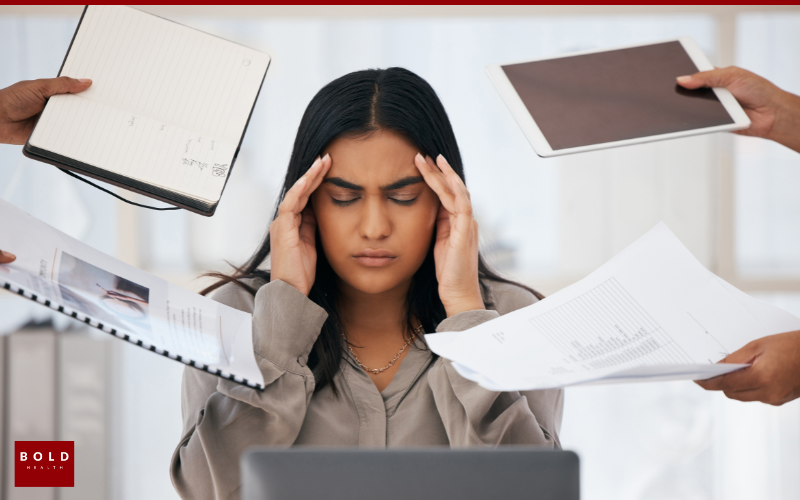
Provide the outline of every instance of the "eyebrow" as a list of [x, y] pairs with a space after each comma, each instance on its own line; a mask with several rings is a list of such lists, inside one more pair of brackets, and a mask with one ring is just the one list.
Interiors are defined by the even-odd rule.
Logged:
[[[400, 189], [407, 186], [419, 183], [424, 182], [423, 178], [419, 176], [410, 176], [398, 180], [388, 185], [379, 187], [383, 191], [390, 191]], [[323, 180], [323, 183], [328, 183], [341, 188], [356, 191], [363, 191], [365, 187], [351, 183], [339, 177], [332, 177]]]

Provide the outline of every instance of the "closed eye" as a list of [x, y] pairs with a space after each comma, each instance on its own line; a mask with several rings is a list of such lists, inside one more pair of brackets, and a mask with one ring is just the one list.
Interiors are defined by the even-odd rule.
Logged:
[[414, 196], [413, 198], [403, 197], [398, 197], [389, 197], [389, 199], [395, 203], [396, 203], [403, 206], [408, 206], [413, 205], [416, 201], [418, 197]]
[[407, 206], [412, 205], [417, 201], [417, 197], [416, 196], [412, 198], [404, 200], [402, 199], [390, 197], [388, 198], [399, 205]]
[[351, 205], [354, 202], [361, 198], [359, 197], [355, 197], [343, 199], [339, 199], [334, 197], [331, 197], [332, 202], [336, 205], [338, 206], [342, 206], [343, 207]]

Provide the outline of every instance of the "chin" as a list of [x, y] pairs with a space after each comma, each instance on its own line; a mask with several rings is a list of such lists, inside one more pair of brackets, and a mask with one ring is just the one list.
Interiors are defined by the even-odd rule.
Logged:
[[410, 279], [410, 276], [398, 276], [396, 272], [388, 272], [391, 270], [362, 270], [358, 269], [345, 274], [348, 278], [344, 280], [347, 284], [363, 293], [370, 294], [378, 294], [386, 292], [395, 288]]

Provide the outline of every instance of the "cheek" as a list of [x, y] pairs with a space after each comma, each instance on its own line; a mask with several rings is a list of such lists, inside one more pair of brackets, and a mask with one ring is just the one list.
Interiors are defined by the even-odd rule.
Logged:
[[417, 266], [421, 264], [427, 254], [432, 238], [439, 206], [438, 200], [434, 199], [425, 200], [421, 198], [420, 202], [411, 207], [400, 210], [395, 223], [395, 230], [397, 239], [403, 246], [404, 251]]
[[347, 214], [328, 203], [323, 200], [319, 200], [317, 196], [312, 196], [312, 206], [314, 210], [320, 242], [329, 260], [335, 257], [342, 252], [346, 252], [348, 237], [350, 233], [347, 229], [349, 222]]

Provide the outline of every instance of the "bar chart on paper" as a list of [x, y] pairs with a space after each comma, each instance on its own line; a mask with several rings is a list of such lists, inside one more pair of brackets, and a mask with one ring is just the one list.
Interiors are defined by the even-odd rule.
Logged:
[[589, 291], [552, 310], [529, 319], [532, 326], [554, 345], [563, 355], [563, 363], [552, 367], [553, 373], [565, 373], [579, 371], [592, 371], [610, 368], [625, 369], [635, 366], [665, 364], [689, 364], [694, 362], [649, 314], [644, 310], [613, 277]]
[[666, 226], [662, 223], [584, 279], [540, 301], [460, 332], [440, 332], [425, 337], [432, 351], [450, 361], [459, 375], [493, 391], [535, 390], [569, 386], [668, 380], [694, 380], [705, 379], [743, 368], [745, 364], [719, 363], [725, 356], [757, 338], [776, 333], [800, 329], [800, 319], [773, 306], [760, 302], [722, 280], [703, 267]]

